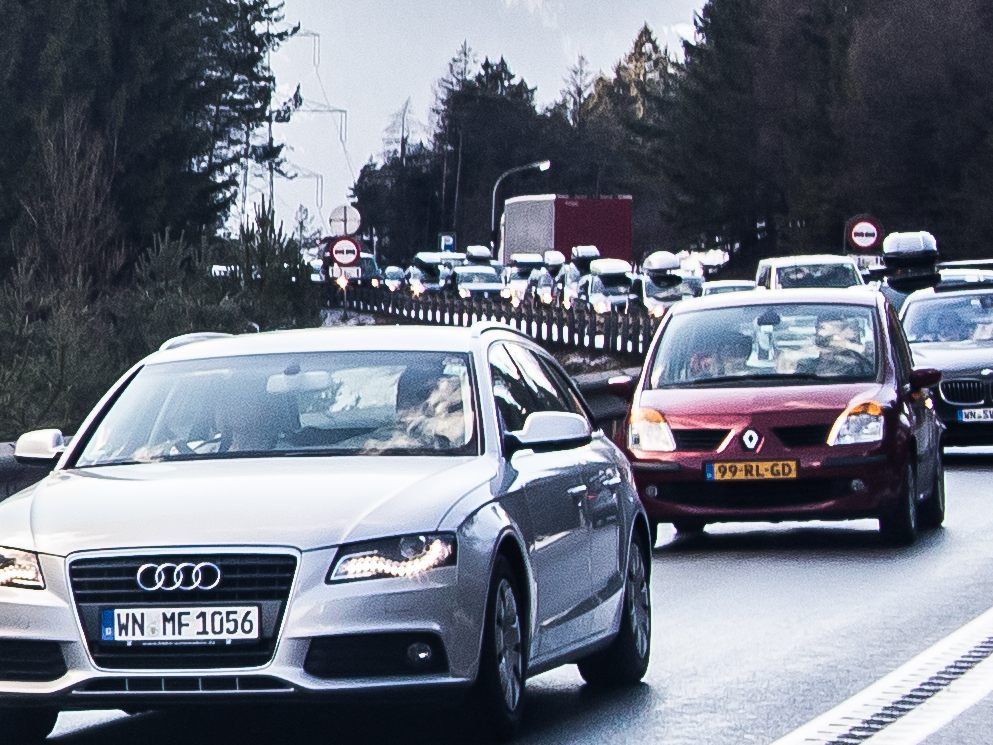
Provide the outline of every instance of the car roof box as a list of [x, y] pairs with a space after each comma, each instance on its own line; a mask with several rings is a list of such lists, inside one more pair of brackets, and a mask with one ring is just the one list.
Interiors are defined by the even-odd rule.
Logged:
[[883, 242], [883, 258], [887, 268], [907, 268], [932, 267], [938, 259], [937, 243], [933, 235], [925, 231], [899, 232], [888, 234]]

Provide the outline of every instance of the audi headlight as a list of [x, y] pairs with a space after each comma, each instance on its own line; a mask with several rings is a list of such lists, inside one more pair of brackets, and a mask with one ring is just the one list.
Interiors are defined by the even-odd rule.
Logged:
[[849, 406], [835, 423], [830, 432], [827, 442], [830, 446], [839, 445], [871, 443], [882, 441], [884, 429], [884, 418], [882, 406], [874, 401], [868, 401]]
[[44, 589], [44, 582], [38, 557], [35, 553], [8, 548], [0, 548], [0, 587], [12, 587], [30, 589]]
[[355, 580], [393, 577], [398, 578], [416, 578], [433, 569], [454, 565], [456, 560], [456, 542], [453, 534], [420, 534], [354, 544], [343, 546], [326, 578], [326, 582], [333, 583]]
[[657, 452], [674, 452], [676, 447], [672, 431], [662, 414], [654, 409], [637, 408], [632, 411], [628, 433], [628, 448], [637, 450]]

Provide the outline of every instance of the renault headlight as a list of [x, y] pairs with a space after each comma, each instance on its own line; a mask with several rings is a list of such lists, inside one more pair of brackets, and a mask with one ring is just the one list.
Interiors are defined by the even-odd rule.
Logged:
[[30, 589], [44, 589], [44, 582], [38, 557], [35, 553], [8, 548], [0, 547], [0, 587], [10, 587]]
[[832, 446], [837, 445], [860, 444], [882, 441], [884, 429], [884, 421], [883, 408], [879, 403], [871, 401], [850, 405], [834, 424], [828, 437], [827, 444]]
[[628, 445], [629, 449], [656, 452], [672, 452], [676, 450], [676, 446], [672, 431], [662, 414], [654, 409], [642, 408], [637, 408], [632, 411], [628, 433]]
[[456, 545], [455, 536], [451, 534], [418, 534], [354, 544], [343, 546], [326, 578], [326, 582], [333, 583], [364, 579], [387, 578], [416, 578], [433, 569], [454, 565], [456, 560]]

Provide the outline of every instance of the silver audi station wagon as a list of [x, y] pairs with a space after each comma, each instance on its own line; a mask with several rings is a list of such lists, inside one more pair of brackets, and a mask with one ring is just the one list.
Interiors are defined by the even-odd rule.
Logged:
[[624, 455], [596, 428], [580, 395], [555, 361], [529, 339], [502, 325], [483, 324], [467, 329], [408, 327], [291, 331], [199, 340], [157, 352], [136, 365], [105, 395], [68, 445], [56, 429], [22, 435], [15, 451], [20, 460], [58, 461], [47, 478], [0, 504], [0, 730], [15, 741], [41, 740], [53, 727], [60, 709], [146, 709], [197, 702], [308, 701], [346, 691], [464, 690], [500, 735], [511, 736], [519, 724], [527, 677], [573, 661], [591, 685], [638, 682], [647, 669], [650, 642], [649, 529]]

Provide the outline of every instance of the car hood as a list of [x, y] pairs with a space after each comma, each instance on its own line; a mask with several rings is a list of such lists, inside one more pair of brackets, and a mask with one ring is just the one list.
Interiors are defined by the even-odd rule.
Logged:
[[915, 343], [911, 345], [915, 366], [935, 368], [945, 373], [964, 373], [977, 374], [987, 368], [993, 370], [993, 341], [984, 341], [966, 340], [968, 341]]
[[678, 428], [735, 427], [747, 422], [762, 421], [786, 425], [833, 421], [854, 399], [888, 401], [891, 396], [885, 395], [886, 388], [875, 382], [871, 383], [761, 387], [660, 389], [641, 391], [640, 405], [662, 412], [671, 425]]
[[281, 545], [306, 550], [357, 540], [435, 529], [458, 501], [494, 476], [495, 466], [481, 457], [320, 457], [156, 463], [56, 471], [32, 487], [0, 503], [0, 544], [61, 556], [80, 550], [202, 545]]

